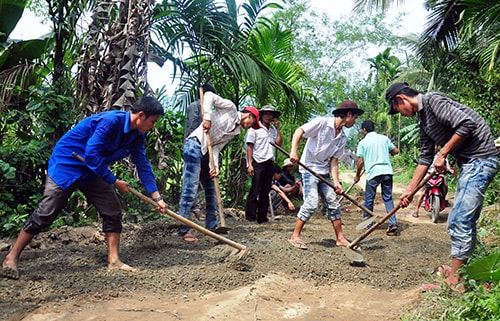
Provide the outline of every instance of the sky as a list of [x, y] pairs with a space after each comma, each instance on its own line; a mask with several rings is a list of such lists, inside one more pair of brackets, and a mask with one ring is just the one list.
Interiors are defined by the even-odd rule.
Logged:
[[[388, 15], [388, 19], [394, 19], [396, 15], [404, 15], [401, 28], [397, 30], [397, 34], [402, 36], [413, 33], [418, 34], [423, 30], [424, 25], [427, 14], [423, 6], [425, 0], [406, 0], [404, 5], [390, 10]], [[32, 12], [25, 10], [22, 17], [15, 30], [11, 33], [10, 38], [15, 39], [34, 39], [42, 36], [50, 32], [50, 26], [42, 24], [39, 18], [35, 16]], [[333, 19], [338, 19], [344, 16], [348, 16], [352, 9], [354, 0], [310, 0], [311, 7], [320, 13], [326, 13]], [[153, 63], [148, 63], [148, 80], [151, 86], [156, 89], [166, 86], [168, 94], [172, 94], [175, 88], [172, 83], [171, 68], [167, 62], [162, 68]]]

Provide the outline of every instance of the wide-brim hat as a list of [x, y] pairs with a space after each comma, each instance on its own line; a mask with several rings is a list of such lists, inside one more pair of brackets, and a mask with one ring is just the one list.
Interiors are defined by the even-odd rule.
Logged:
[[357, 104], [353, 101], [349, 100], [345, 100], [340, 103], [339, 107], [335, 109], [332, 113], [336, 116], [342, 113], [347, 112], [355, 113], [358, 115], [364, 114], [364, 110], [360, 109]]
[[264, 105], [259, 111], [260, 113], [267, 112], [272, 112], [274, 118], [279, 118], [281, 114], [281, 112], [276, 110], [275, 111], [275, 107], [271, 105]]
[[397, 113], [399, 112], [395, 110], [392, 105], [394, 97], [400, 93], [403, 89], [409, 87], [409, 84], [405, 82], [397, 82], [393, 84], [386, 90], [386, 99], [389, 105], [389, 109], [388, 114], [392, 115]]
[[255, 121], [253, 125], [252, 126], [253, 129], [258, 129], [260, 128], [259, 119], [259, 112], [255, 107], [251, 106], [247, 106], [241, 111], [243, 112], [247, 112], [253, 114], [255, 118]]

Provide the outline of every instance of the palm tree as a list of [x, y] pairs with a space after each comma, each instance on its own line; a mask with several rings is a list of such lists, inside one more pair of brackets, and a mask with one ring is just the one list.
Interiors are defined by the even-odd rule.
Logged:
[[252, 0], [238, 8], [245, 14], [238, 15], [238, 9], [234, 0], [222, 2], [211, 0], [176, 0], [165, 1], [155, 9], [153, 32], [158, 40], [152, 43], [153, 53], [173, 63], [176, 69], [181, 75], [181, 92], [186, 93], [186, 100], [191, 101], [201, 83], [212, 83], [220, 94], [234, 101], [237, 105], [241, 102], [248, 101], [250, 96], [257, 97], [256, 102], [262, 104], [281, 96], [287, 98], [283, 104], [300, 111], [301, 97], [293, 86], [298, 73], [297, 67], [285, 60], [283, 52], [290, 49], [289, 34], [280, 30], [278, 26], [274, 25], [261, 15], [265, 9], [279, 7], [275, 4], [260, 0]]
[[82, 107], [87, 115], [110, 109], [128, 109], [136, 100], [141, 91], [145, 94], [151, 91], [147, 82], [147, 64], [149, 51], [151, 19], [155, 0], [134, 0], [119, 2], [108, 0], [103, 0], [98, 2], [94, 9], [86, 40], [81, 52], [81, 61], [79, 67], [77, 81], [77, 95], [82, 101]]
[[[434, 61], [434, 65], [443, 65], [444, 61], [447, 65], [460, 64], [465, 60], [469, 63], [478, 64], [488, 80], [498, 79], [497, 65], [500, 58], [500, 5], [499, 1], [481, 0], [427, 0], [425, 5], [430, 11], [426, 27], [420, 38], [420, 43], [416, 48], [421, 60]], [[391, 5], [404, 3], [404, 0], [355, 0], [355, 10], [388, 10]], [[443, 57], [444, 53], [445, 60], [436, 61], [433, 57]]]

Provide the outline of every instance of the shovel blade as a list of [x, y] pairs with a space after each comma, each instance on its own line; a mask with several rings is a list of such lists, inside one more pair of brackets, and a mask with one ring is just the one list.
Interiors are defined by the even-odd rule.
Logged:
[[348, 247], [343, 247], [345, 255], [351, 262], [362, 263], [364, 262], [364, 259], [362, 254]]
[[230, 228], [224, 226], [225, 227], [221, 226], [220, 226], [215, 229], [211, 231], [217, 234], [228, 234], [228, 233], [230, 229]]
[[364, 220], [356, 226], [356, 230], [362, 230], [368, 227], [368, 226], [376, 221], [378, 217], [374, 216], [371, 216], [371, 217]]

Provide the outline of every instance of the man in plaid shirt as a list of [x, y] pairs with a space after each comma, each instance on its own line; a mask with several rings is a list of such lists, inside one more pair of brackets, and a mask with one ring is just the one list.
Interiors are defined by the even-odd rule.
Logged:
[[[259, 111], [254, 107], [246, 107], [239, 113], [234, 103], [217, 95], [211, 91], [205, 91], [203, 102], [203, 121], [186, 139], [183, 149], [184, 169], [179, 214], [189, 220], [190, 214], [195, 199], [198, 186], [200, 182], [205, 190], [206, 210], [205, 227], [214, 231], [217, 227], [215, 186], [212, 178], [217, 177], [219, 173], [218, 163], [219, 159], [219, 154], [228, 141], [241, 132], [241, 126], [245, 129], [251, 128], [259, 129]], [[190, 232], [189, 226], [182, 226], [179, 231], [179, 235], [187, 242], [194, 243], [199, 240]], [[209, 132], [211, 139], [215, 168], [210, 168], [207, 139], [204, 133]]]

